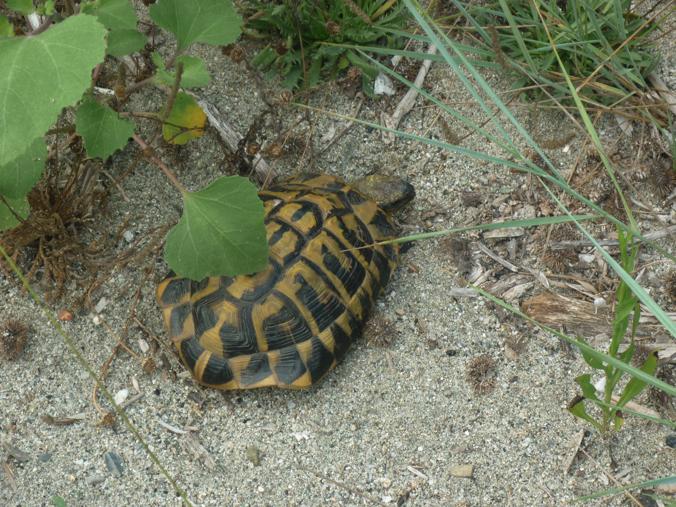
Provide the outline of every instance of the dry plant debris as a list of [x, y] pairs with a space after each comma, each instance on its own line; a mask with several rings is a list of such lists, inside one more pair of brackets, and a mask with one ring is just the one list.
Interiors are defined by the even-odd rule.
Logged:
[[466, 366], [466, 379], [476, 394], [486, 394], [490, 392], [495, 388], [497, 373], [495, 361], [488, 354], [482, 354], [472, 359]]
[[367, 342], [369, 346], [378, 347], [389, 347], [394, 340], [397, 334], [396, 327], [391, 321], [380, 314], [375, 314], [367, 322], [365, 328], [364, 335], [367, 336]]
[[[72, 279], [81, 279], [89, 273], [93, 274], [101, 263], [105, 247], [96, 241], [86, 240], [82, 237], [82, 229], [105, 209], [108, 194], [99, 181], [99, 167], [93, 162], [81, 160], [68, 165], [66, 169], [60, 169], [58, 163], [49, 163], [45, 177], [28, 195], [31, 211], [30, 216], [15, 228], [0, 234], [0, 242], [14, 260], [24, 265], [29, 281], [39, 277], [47, 289], [47, 299], [54, 299], [63, 295], [65, 284]], [[0, 267], [9, 274], [9, 267], [0, 261]], [[79, 156], [85, 159], [83, 151]]]
[[29, 331], [29, 327], [21, 321], [16, 319], [8, 319], [0, 327], [0, 357], [9, 360], [16, 360], [25, 348]]

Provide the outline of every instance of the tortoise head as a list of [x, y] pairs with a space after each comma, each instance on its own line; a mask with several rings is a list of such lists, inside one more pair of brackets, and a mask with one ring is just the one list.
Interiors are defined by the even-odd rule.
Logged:
[[411, 201], [415, 196], [415, 190], [412, 185], [399, 177], [376, 174], [364, 176], [350, 185], [364, 195], [374, 201], [384, 210], [388, 212], [393, 212], [398, 210]]

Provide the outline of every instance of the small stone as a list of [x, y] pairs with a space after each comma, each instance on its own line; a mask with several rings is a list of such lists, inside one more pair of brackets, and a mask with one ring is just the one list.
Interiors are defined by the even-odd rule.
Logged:
[[393, 84], [390, 78], [386, 75], [381, 72], [377, 76], [374, 83], [374, 95], [394, 95], [395, 91]]
[[104, 476], [100, 474], [95, 474], [89, 476], [85, 478], [85, 483], [89, 486], [93, 486], [101, 483], [105, 481], [105, 476]]
[[72, 312], [67, 309], [64, 308], [58, 311], [57, 317], [59, 321], [72, 321], [74, 317]]
[[101, 313], [105, 308], [108, 304], [109, 302], [106, 297], [102, 297], [97, 303], [94, 309], [95, 313]]
[[384, 477], [382, 478], [377, 479], [377, 480], [384, 489], [386, 489], [390, 488], [392, 484], [392, 480], [388, 478]]
[[129, 243], [131, 243], [134, 239], [134, 234], [132, 231], [126, 230], [123, 234], [123, 238]]
[[665, 442], [668, 447], [672, 448], [676, 448], [676, 433], [668, 435], [665, 439]]
[[461, 465], [450, 466], [449, 472], [452, 477], [465, 478], [472, 478], [473, 474], [473, 465], [469, 464], [465, 464]]
[[582, 254], [578, 254], [578, 257], [581, 262], [585, 264], [589, 264], [593, 262], [595, 258], [594, 254], [584, 254], [580, 253]]
[[51, 453], [43, 453], [39, 455], [38, 456], [39, 461], [45, 463], [49, 461], [51, 459], [52, 455]]
[[139, 337], [138, 342], [139, 348], [143, 354], [148, 352], [150, 348], [148, 342], [144, 339]]
[[104, 454], [104, 458], [107, 469], [116, 477], [121, 477], [123, 471], [122, 462], [122, 458], [114, 452], [109, 451]]
[[119, 405], [123, 403], [128, 397], [129, 393], [128, 389], [124, 388], [117, 392], [114, 397], [115, 403]]
[[253, 466], [259, 466], [261, 463], [261, 451], [257, 447], [253, 446], [248, 446], [246, 449], [246, 456], [249, 461], [255, 465]]

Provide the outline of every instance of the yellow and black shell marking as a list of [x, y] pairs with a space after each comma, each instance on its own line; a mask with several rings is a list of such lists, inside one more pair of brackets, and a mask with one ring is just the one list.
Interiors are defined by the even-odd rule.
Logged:
[[305, 179], [293, 180], [259, 193], [265, 207], [265, 223], [270, 250], [268, 268], [256, 274], [231, 277], [211, 277], [198, 282], [170, 275], [158, 286], [157, 299], [163, 311], [165, 324], [182, 360], [201, 384], [222, 389], [240, 389], [273, 386], [285, 388], [305, 388], [317, 382], [342, 359], [351, 343], [359, 334], [372, 306], [397, 264], [399, 251], [398, 245], [363, 246], [394, 237], [396, 231], [391, 217], [375, 203], [334, 177], [323, 175]]

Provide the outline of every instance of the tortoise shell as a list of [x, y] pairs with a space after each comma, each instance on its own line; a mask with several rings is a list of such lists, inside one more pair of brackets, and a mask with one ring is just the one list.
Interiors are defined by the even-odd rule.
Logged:
[[388, 281], [398, 261], [399, 245], [364, 246], [393, 237], [396, 232], [391, 216], [374, 202], [336, 178], [323, 175], [304, 179], [292, 180], [259, 193], [265, 207], [265, 224], [269, 246], [269, 263], [265, 270], [253, 275], [210, 277], [198, 282], [170, 274], [157, 288], [157, 299], [163, 311], [165, 325], [182, 361], [201, 384], [221, 389], [240, 389], [273, 386], [285, 388], [305, 388], [317, 382], [342, 359], [353, 340], [359, 335], [377, 296]]

